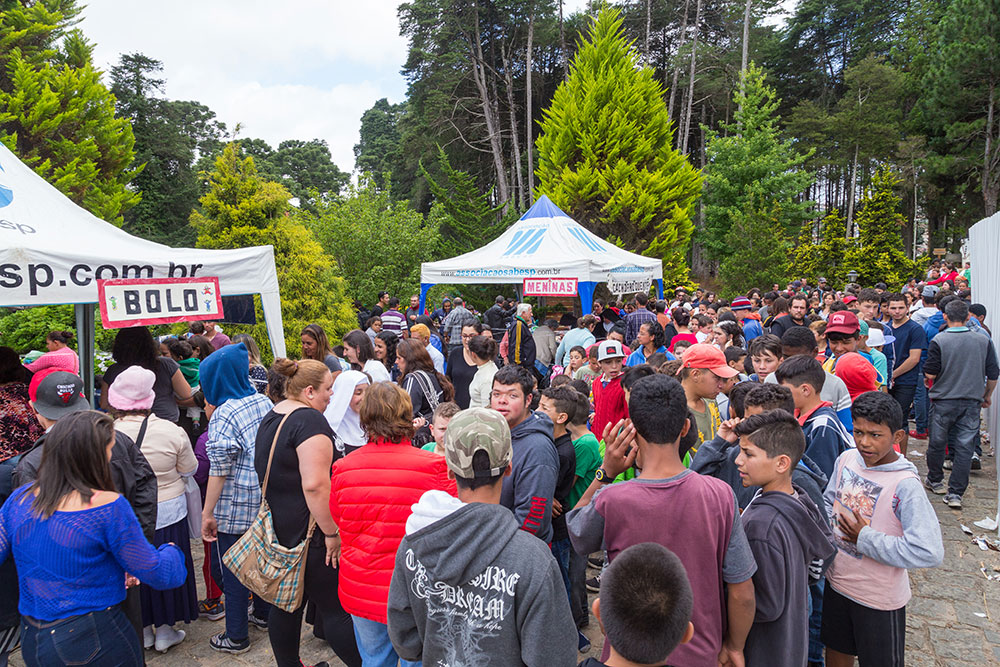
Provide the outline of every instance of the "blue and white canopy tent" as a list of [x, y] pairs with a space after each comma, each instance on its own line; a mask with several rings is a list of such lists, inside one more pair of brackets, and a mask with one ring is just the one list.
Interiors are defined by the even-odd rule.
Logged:
[[[435, 284], [522, 284], [525, 278], [576, 278], [583, 313], [589, 313], [592, 309], [594, 291], [598, 283], [609, 283], [616, 286], [645, 285], [647, 290], [651, 280], [656, 282], [659, 296], [663, 297], [662, 260], [630, 253], [600, 238], [562, 212], [547, 196], [543, 195], [519, 220], [495, 240], [483, 247], [453, 258], [421, 264], [420, 306], [423, 311], [428, 290]], [[620, 290], [626, 292], [642, 291], [642, 287]]]

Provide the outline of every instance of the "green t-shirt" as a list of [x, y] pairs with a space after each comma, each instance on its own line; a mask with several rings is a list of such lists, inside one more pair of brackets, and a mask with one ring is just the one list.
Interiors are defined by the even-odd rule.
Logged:
[[590, 432], [573, 441], [576, 457], [576, 464], [575, 475], [579, 477], [568, 496], [568, 507], [567, 511], [575, 506], [593, 480], [595, 472], [602, 462], [598, 439]]
[[[635, 467], [631, 467], [616, 477], [613, 483], [630, 480], [636, 477], [638, 472]], [[599, 452], [600, 456], [597, 468], [602, 463], [606, 448], [603, 439], [599, 443]], [[689, 468], [692, 459], [691, 452], [687, 452], [682, 462], [686, 468]], [[582, 493], [577, 497], [577, 501], [582, 494]], [[590, 481], [587, 482], [589, 486]]]
[[698, 431], [698, 438], [697, 442], [691, 451], [696, 453], [699, 446], [704, 442], [712, 440], [715, 436], [721, 424], [721, 418], [718, 407], [715, 400], [702, 399], [705, 409], [701, 412], [690, 410], [695, 419], [695, 424]]
[[437, 443], [435, 441], [431, 441], [421, 447], [422, 450], [427, 451], [433, 452], [435, 449]]

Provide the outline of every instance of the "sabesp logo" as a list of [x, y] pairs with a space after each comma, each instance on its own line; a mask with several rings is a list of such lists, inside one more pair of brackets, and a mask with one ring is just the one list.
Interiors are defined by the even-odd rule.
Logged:
[[4, 172], [2, 164], [0, 164], [0, 209], [7, 206], [13, 201], [13, 190], [9, 187], [5, 185]]

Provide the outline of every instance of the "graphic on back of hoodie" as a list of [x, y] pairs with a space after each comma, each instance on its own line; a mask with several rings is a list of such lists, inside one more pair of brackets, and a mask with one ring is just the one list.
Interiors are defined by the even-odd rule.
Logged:
[[446, 658], [436, 664], [457, 667], [489, 664], [491, 657], [481, 645], [485, 639], [498, 638], [504, 632], [504, 622], [513, 610], [516, 590], [521, 574], [493, 565], [464, 585], [453, 586], [443, 581], [434, 581], [411, 548], [406, 550], [405, 565], [411, 576], [410, 591], [418, 598], [425, 601], [427, 610], [428, 632], [434, 635]]
[[835, 544], [839, 550], [844, 552], [857, 559], [861, 559], [862, 555], [855, 544], [844, 539], [844, 533], [840, 530], [836, 515], [853, 516], [852, 510], [857, 511], [869, 524], [874, 513], [875, 506], [884, 487], [873, 481], [862, 477], [848, 468], [844, 467], [839, 478], [831, 518], [831, 525], [833, 529]]

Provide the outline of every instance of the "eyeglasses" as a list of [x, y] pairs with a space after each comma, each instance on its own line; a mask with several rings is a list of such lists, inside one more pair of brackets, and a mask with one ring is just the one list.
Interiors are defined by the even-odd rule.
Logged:
[[461, 338], [464, 339], [470, 339], [474, 338], [479, 334], [461, 334]]

